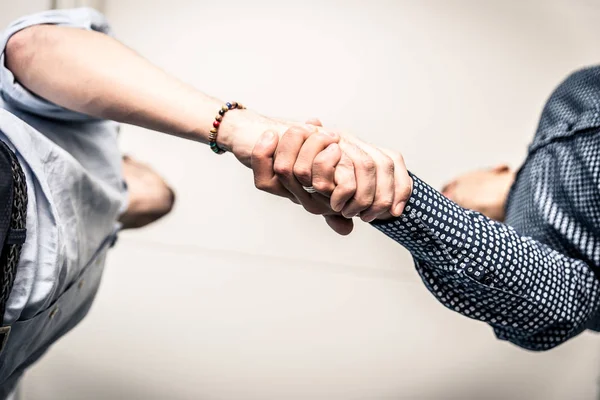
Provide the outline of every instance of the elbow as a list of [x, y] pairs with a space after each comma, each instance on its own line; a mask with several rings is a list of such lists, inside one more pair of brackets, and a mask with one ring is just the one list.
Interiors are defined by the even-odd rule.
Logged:
[[574, 329], [570, 327], [559, 325], [557, 326], [551, 326], [539, 331], [532, 332], [522, 331], [521, 332], [503, 329], [504, 328], [493, 328], [498, 339], [507, 341], [525, 350], [536, 352], [541, 352], [550, 350], [561, 345], [567, 341], [581, 333], [584, 329]]
[[565, 342], [542, 343], [538, 343], [534, 341], [522, 340], [512, 340], [507, 340], [511, 343], [524, 350], [527, 350], [533, 352], [544, 352], [552, 349]]
[[549, 350], [559, 344], [551, 345], [540, 343], [534, 339], [533, 340], [534, 336], [525, 335], [521, 334], [516, 334], [500, 329], [494, 329], [494, 332], [498, 340], [506, 341], [524, 350], [536, 352], [541, 352]]
[[48, 26], [40, 25], [35, 25], [19, 31], [10, 37], [6, 45], [5, 52], [5, 65], [13, 74], [19, 80], [23, 80], [27, 75], [29, 70], [33, 64], [34, 57], [43, 46], [47, 48], [48, 44]]
[[24, 64], [28, 64], [32, 57], [33, 53], [30, 45], [31, 43], [31, 28], [27, 28], [16, 33], [9, 38], [6, 46], [5, 53], [6, 67], [14, 74], [21, 70]]

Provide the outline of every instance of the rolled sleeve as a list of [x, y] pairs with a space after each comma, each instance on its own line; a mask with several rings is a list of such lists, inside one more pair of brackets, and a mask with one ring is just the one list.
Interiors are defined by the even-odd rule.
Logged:
[[82, 121], [95, 119], [89, 116], [69, 110], [46, 100], [29, 91], [15, 80], [13, 73], [5, 65], [5, 49], [10, 38], [19, 31], [32, 26], [48, 24], [97, 31], [112, 36], [112, 31], [105, 17], [94, 9], [88, 8], [79, 8], [67, 10], [51, 10], [23, 17], [10, 24], [3, 33], [0, 44], [0, 93], [4, 101], [9, 105], [23, 111], [48, 118], [63, 120]]

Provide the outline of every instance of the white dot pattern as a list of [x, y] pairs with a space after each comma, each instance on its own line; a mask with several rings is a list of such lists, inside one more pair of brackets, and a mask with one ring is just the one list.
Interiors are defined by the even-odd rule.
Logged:
[[600, 131], [600, 68], [591, 68], [574, 73], [556, 89], [545, 107], [536, 136], [509, 196], [506, 224], [495, 222], [480, 214], [460, 207], [413, 175], [413, 193], [403, 215], [398, 219], [373, 224], [381, 231], [407, 248], [413, 255], [416, 267], [426, 286], [443, 305], [468, 317], [486, 322], [493, 327], [498, 337], [530, 350], [544, 350], [552, 348], [586, 329], [600, 327], [595, 314], [600, 302], [600, 285], [595, 274], [600, 264]]

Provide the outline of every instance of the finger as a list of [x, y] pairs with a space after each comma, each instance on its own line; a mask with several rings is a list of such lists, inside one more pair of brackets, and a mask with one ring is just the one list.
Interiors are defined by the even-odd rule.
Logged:
[[375, 160], [377, 170], [376, 179], [377, 179], [375, 196], [372, 205], [367, 209], [361, 213], [361, 219], [366, 222], [370, 222], [377, 218], [381, 214], [390, 212], [392, 207], [395, 194], [395, 178], [394, 174], [395, 166], [393, 161], [388, 155], [373, 147], [367, 145], [360, 147]]
[[330, 210], [325, 206], [322, 201], [318, 201], [305, 191], [294, 175], [293, 168], [301, 148], [306, 139], [314, 132], [316, 132], [316, 127], [312, 132], [306, 127], [292, 127], [286, 131], [279, 141], [275, 155], [275, 160], [273, 165], [273, 169], [278, 180], [287, 191], [294, 195], [307, 211], [314, 214], [322, 214]]
[[307, 124], [316, 126], [321, 127], [323, 126], [321, 121], [317, 118], [312, 118], [308, 120], [307, 119], [306, 124]]
[[337, 233], [344, 236], [351, 233], [354, 225], [352, 219], [347, 219], [341, 216], [333, 215], [325, 215], [325, 219], [328, 225]]
[[317, 192], [330, 198], [336, 187], [335, 176], [336, 169], [342, 157], [342, 151], [337, 143], [332, 143], [323, 151], [316, 156], [312, 165], [312, 186]]
[[369, 208], [373, 202], [376, 190], [376, 185], [377, 173], [375, 161], [369, 155], [356, 145], [345, 141], [340, 143], [342, 150], [349, 156], [353, 163], [356, 179], [356, 191], [353, 197], [342, 210], [342, 216], [350, 218]]
[[293, 168], [299, 153], [306, 139], [310, 136], [311, 132], [306, 128], [297, 126], [289, 129], [283, 134], [275, 151], [274, 172], [284, 184], [295, 181], [295, 177], [293, 173]]
[[335, 187], [331, 195], [331, 199], [330, 204], [333, 211], [337, 212], [341, 212], [346, 205], [355, 195], [357, 186], [356, 181], [354, 164], [348, 155], [342, 153], [341, 158], [334, 171], [334, 177]]
[[253, 171], [255, 185], [257, 189], [276, 195], [286, 197], [294, 197], [279, 181], [273, 170], [274, 162], [274, 156], [278, 143], [278, 135], [271, 131], [266, 131], [259, 139], [252, 152], [251, 159], [251, 167]]
[[412, 179], [408, 173], [403, 157], [400, 153], [391, 151], [386, 149], [381, 150], [388, 155], [394, 162], [394, 174], [395, 178], [394, 197], [393, 204], [391, 208], [391, 214], [396, 217], [401, 216], [408, 201], [412, 193]]
[[297, 156], [293, 170], [295, 178], [304, 186], [313, 186], [312, 169], [316, 157], [330, 145], [338, 141], [339, 137], [333, 133], [317, 133], [308, 137], [302, 146]]
[[293, 166], [303, 144], [311, 135], [313, 133], [317, 132], [317, 128], [309, 125], [304, 126], [294, 126], [286, 130], [279, 140], [277, 148], [275, 152], [275, 170], [276, 174], [289, 178], [293, 177]]

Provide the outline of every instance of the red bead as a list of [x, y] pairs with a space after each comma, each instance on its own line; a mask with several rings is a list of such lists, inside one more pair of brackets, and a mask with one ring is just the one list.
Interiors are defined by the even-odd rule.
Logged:
[[213, 123], [213, 127], [218, 128], [220, 126], [220, 122], [215, 120]]

